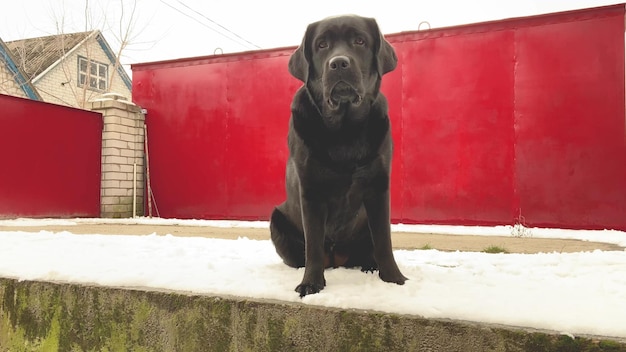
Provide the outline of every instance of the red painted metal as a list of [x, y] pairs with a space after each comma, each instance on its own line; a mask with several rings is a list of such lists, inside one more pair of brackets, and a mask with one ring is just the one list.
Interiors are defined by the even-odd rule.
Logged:
[[4, 95], [0, 95], [0, 218], [29, 217], [98, 217], [100, 213], [101, 136], [103, 123], [101, 115], [97, 113]]
[[266, 219], [273, 207], [284, 199], [284, 172], [287, 155], [286, 138], [290, 108], [290, 96], [299, 86], [299, 82], [284, 75], [291, 50], [261, 52], [244, 55], [225, 55], [214, 59], [181, 61], [159, 64], [159, 69], [135, 70], [133, 80], [138, 93], [133, 100], [142, 102], [142, 107], [147, 108], [147, 121], [152, 188], [160, 216], [183, 218], [215, 218]]
[[466, 224], [506, 223], [512, 220], [513, 178], [511, 167], [513, 159], [513, 61], [513, 31], [505, 30], [412, 41], [397, 42], [397, 49], [402, 54], [403, 70], [402, 140], [403, 162], [402, 220], [408, 222]]
[[[398, 68], [384, 77], [382, 89], [389, 101], [395, 147], [392, 174], [392, 220], [413, 223], [480, 224], [511, 224], [518, 221], [528, 225], [582, 228], [626, 228], [626, 140], [624, 86], [624, 4], [606, 7], [424, 31], [406, 32], [387, 36], [400, 58]], [[287, 61], [294, 47], [261, 51], [133, 65], [133, 100], [149, 111], [147, 117], [153, 190], [162, 217], [266, 219], [273, 206], [284, 200], [284, 164], [287, 156], [286, 136], [291, 96], [301, 83], [287, 73]]]
[[622, 5], [612, 11], [593, 19], [519, 29], [516, 33], [515, 131], [516, 135], [516, 189], [519, 195], [519, 211], [524, 218], [536, 225], [626, 229], [626, 142], [624, 86], [624, 11]]

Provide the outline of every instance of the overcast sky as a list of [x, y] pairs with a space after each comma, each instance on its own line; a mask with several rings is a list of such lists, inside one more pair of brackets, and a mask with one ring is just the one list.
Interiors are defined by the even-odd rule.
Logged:
[[[614, 0], [417, 0], [410, 1], [390, 0], [369, 1], [365, 0], [324, 0], [302, 1], [274, 0], [257, 1], [226, 0], [220, 1], [190, 0], [22, 0], [18, 1], [3, 1], [0, 13], [0, 37], [5, 41], [62, 33], [68, 33], [96, 29], [101, 29], [110, 45], [117, 51], [119, 28], [127, 26], [135, 1], [136, 5], [131, 45], [124, 53], [122, 63], [128, 64], [207, 55], [222, 51], [226, 53], [294, 45], [298, 45], [307, 24], [328, 16], [350, 13], [376, 18], [383, 32], [387, 34], [417, 29], [420, 22], [427, 21], [432, 28], [608, 5], [620, 3]], [[120, 21], [122, 10], [125, 17]]]

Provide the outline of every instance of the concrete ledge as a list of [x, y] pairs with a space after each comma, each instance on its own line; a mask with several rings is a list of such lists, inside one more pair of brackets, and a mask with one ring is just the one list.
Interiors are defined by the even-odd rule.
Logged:
[[262, 301], [168, 292], [88, 286], [74, 284], [22, 281], [0, 277], [0, 351], [293, 351], [541, 351], [626, 351], [626, 342], [590, 337], [572, 338], [554, 333], [455, 321], [423, 319], [419, 317], [350, 310], [331, 309], [292, 303]]

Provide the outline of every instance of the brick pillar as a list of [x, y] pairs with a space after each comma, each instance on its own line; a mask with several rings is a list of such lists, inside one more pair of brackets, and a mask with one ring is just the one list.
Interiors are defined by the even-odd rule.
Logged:
[[101, 184], [101, 218], [125, 218], [133, 216], [133, 170], [136, 163], [136, 211], [136, 215], [143, 215], [144, 193], [144, 125], [145, 117], [141, 108], [120, 95], [112, 93], [103, 94], [103, 98], [91, 101], [91, 110], [102, 113], [104, 124], [102, 136], [102, 150], [101, 163], [102, 167]]

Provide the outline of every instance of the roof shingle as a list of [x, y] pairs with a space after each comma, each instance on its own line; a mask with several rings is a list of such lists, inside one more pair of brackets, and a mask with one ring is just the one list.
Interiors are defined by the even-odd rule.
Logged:
[[30, 80], [36, 77], [94, 32], [90, 31], [76, 33], [55, 35], [18, 40], [6, 42], [6, 46], [11, 50], [14, 59]]

